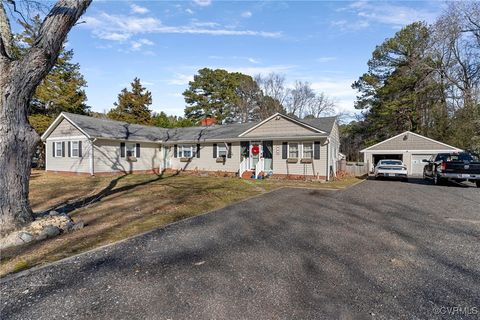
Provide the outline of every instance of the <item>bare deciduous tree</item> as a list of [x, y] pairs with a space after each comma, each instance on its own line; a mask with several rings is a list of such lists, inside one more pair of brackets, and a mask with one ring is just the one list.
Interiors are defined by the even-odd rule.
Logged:
[[27, 117], [29, 104], [37, 86], [48, 73], [54, 65], [69, 31], [75, 24], [90, 4], [92, 0], [59, 0], [45, 17], [34, 43], [26, 54], [17, 59], [13, 54], [12, 35], [10, 24], [5, 8], [10, 5], [16, 13], [17, 1], [11, 0], [2, 0], [0, 4], [0, 169], [0, 219], [1, 233], [4, 234], [32, 220], [32, 213], [28, 199], [32, 157], [40, 137], [29, 123]]
[[317, 93], [314, 99], [310, 102], [305, 111], [306, 115], [304, 116], [310, 116], [316, 118], [327, 115], [332, 115], [335, 111], [335, 102], [324, 93], [322, 92], [318, 94]]

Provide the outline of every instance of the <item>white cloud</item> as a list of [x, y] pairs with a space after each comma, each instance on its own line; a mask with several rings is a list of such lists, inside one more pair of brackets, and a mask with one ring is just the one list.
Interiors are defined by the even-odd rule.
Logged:
[[131, 44], [131, 50], [134, 51], [139, 51], [144, 45], [148, 45], [150, 46], [154, 44], [153, 42], [147, 39], [143, 38], [136, 41], [132, 41]]
[[248, 11], [243, 12], [241, 15], [243, 18], [250, 18], [252, 16], [252, 12]]
[[184, 10], [186, 11], [185, 12], [191, 15], [193, 15], [195, 13], [192, 9], [188, 8]]
[[344, 20], [336, 20], [338, 21], [333, 21], [330, 23], [332, 27], [337, 28], [342, 31], [354, 30], [360, 30], [366, 28], [370, 26], [369, 22], [365, 20], [350, 21]]
[[336, 103], [338, 111], [356, 112], [357, 111], [354, 107], [354, 103], [356, 99], [356, 91], [350, 87], [354, 80], [345, 78], [320, 78], [319, 80], [311, 82], [311, 88], [319, 92], [323, 92], [330, 97], [332, 97]]
[[167, 84], [176, 85], [186, 85], [190, 82], [188, 81], [193, 81], [193, 74], [189, 75], [189, 74], [176, 73], [173, 78], [167, 81], [169, 83]]
[[255, 64], [259, 64], [261, 62], [259, 60], [252, 58], [247, 58], [248, 61]]
[[133, 13], [144, 14], [149, 12], [149, 9], [140, 6], [135, 4], [131, 4], [130, 8]]
[[315, 60], [318, 62], [323, 63], [330, 62], [336, 60], [336, 57], [332, 57], [329, 56], [325, 57], [321, 57]]
[[212, 4], [212, 0], [193, 0], [193, 2], [199, 6], [204, 6], [202, 7], [210, 6]]
[[273, 32], [249, 30], [239, 30], [226, 28], [215, 22], [203, 22], [195, 20], [188, 25], [172, 26], [163, 25], [160, 20], [152, 17], [140, 17], [124, 15], [116, 15], [103, 12], [97, 16], [88, 16], [84, 18], [86, 23], [81, 26], [90, 28], [95, 36], [101, 39], [116, 41], [126, 41], [134, 35], [140, 34], [157, 33], [186, 34], [200, 34], [222, 36], [255, 36], [269, 38], [277, 38], [282, 36], [281, 32]]
[[420, 21], [433, 22], [438, 14], [434, 10], [421, 8], [415, 8], [389, 2], [377, 2], [357, 1], [344, 8], [341, 8], [342, 11], [348, 11], [354, 14], [358, 17], [358, 21], [348, 21], [343, 20], [331, 22], [331, 25], [339, 27], [343, 29], [357, 30], [367, 27], [372, 23], [376, 23], [390, 25], [395, 28], [399, 28], [416, 21]]

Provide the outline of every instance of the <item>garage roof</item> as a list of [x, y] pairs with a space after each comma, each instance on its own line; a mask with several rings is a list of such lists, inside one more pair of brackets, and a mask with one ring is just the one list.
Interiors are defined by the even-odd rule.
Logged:
[[363, 153], [367, 151], [409, 151], [420, 150], [425, 151], [430, 150], [434, 152], [437, 151], [463, 151], [460, 149], [441, 142], [432, 139], [410, 131], [406, 131], [393, 137], [359, 151]]

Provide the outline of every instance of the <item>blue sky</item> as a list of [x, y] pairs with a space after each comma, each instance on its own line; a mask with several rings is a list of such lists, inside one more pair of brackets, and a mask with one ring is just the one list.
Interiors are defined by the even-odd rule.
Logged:
[[445, 4], [441, 2], [347, 2], [293, 1], [289, 2], [221, 1], [198, 0], [194, 1], [94, 1], [83, 18], [84, 23], [77, 25], [69, 36], [68, 48], [73, 48], [75, 52], [75, 61], [79, 62], [88, 83], [87, 93], [89, 105], [96, 111], [103, 111], [111, 108], [120, 90], [128, 85], [134, 77], [139, 77], [153, 95], [152, 110], [183, 116], [184, 102], [182, 93], [197, 70], [204, 67], [221, 68], [231, 71], [239, 71], [253, 76], [272, 72], [284, 74], [289, 84], [299, 80], [310, 82], [315, 90], [324, 92], [336, 100], [339, 111], [353, 111], [355, 92], [350, 86], [367, 68], [366, 64], [375, 46], [407, 24], [419, 20], [433, 22], [443, 9]]

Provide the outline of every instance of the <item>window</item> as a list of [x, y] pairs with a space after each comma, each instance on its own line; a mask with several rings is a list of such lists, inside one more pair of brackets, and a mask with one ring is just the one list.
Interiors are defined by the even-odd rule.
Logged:
[[71, 144], [71, 156], [74, 157], [79, 157], [79, 141], [72, 141]]
[[136, 145], [133, 143], [127, 143], [126, 146], [126, 156], [129, 157], [136, 157]]
[[178, 148], [178, 157], [183, 158], [190, 158], [194, 157], [195, 153], [195, 150], [193, 145], [179, 145]]
[[299, 144], [297, 143], [289, 143], [288, 146], [288, 158], [298, 158], [299, 152], [298, 153], [298, 148]]
[[218, 159], [220, 157], [227, 157], [227, 148], [225, 144], [219, 144], [217, 148], [217, 155]]
[[55, 142], [55, 157], [62, 157], [63, 153], [63, 147], [62, 142]]
[[306, 159], [310, 159], [313, 158], [313, 143], [309, 142], [307, 143], [303, 143], [303, 153], [302, 158]]

